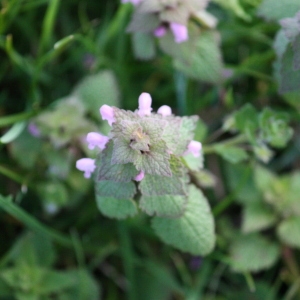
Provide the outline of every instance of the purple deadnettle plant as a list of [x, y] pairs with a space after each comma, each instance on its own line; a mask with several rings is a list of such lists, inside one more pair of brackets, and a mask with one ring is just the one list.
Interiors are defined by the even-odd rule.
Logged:
[[176, 1], [172, 0], [123, 0], [122, 3], [130, 2], [135, 5], [135, 10], [131, 22], [128, 27], [128, 32], [137, 32], [150, 33], [159, 38], [164, 36], [169, 31], [173, 33], [175, 43], [181, 43], [186, 41], [189, 39], [188, 30], [188, 23], [191, 18], [199, 19], [201, 21], [208, 27], [216, 27], [216, 19], [211, 15], [205, 11], [205, 10], [210, 0], [180, 0]]
[[[162, 105], [155, 114], [151, 108], [152, 100], [148, 93], [142, 93], [138, 100], [138, 109], [134, 112], [104, 105], [100, 109], [101, 118], [107, 121], [111, 127], [108, 137], [96, 132], [87, 133], [88, 148], [99, 152], [96, 159], [84, 158], [78, 160], [76, 164], [77, 169], [84, 172], [84, 177], [89, 178], [93, 173], [97, 204], [101, 212], [106, 216], [122, 219], [138, 214], [137, 202], [140, 210], [151, 216], [156, 216], [153, 220], [153, 227], [161, 238], [166, 242], [178, 248], [196, 254], [205, 254], [212, 250], [214, 243], [214, 230], [213, 219], [207, 202], [200, 190], [191, 184], [189, 173], [191, 163], [197, 165], [202, 161], [201, 143], [193, 140], [198, 116], [182, 117], [173, 115], [170, 106]], [[211, 238], [203, 244], [191, 245], [194, 233], [189, 231], [201, 231], [206, 229]], [[176, 230], [183, 226], [182, 221], [185, 225], [196, 223], [192, 227], [178, 233], [177, 237], [172, 237], [167, 233], [166, 228], [174, 227]], [[205, 214], [204, 219], [200, 214]], [[173, 224], [164, 224], [170, 222]]]

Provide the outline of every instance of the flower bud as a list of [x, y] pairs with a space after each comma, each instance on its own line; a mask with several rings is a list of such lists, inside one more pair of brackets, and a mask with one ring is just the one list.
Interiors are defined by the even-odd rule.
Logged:
[[142, 170], [134, 179], [136, 181], [140, 181], [144, 178], [145, 174]]
[[114, 121], [115, 123], [114, 113], [113, 108], [105, 104], [106, 105], [102, 105], [100, 109], [100, 113], [102, 117], [103, 120], [107, 120], [110, 126], [111, 126]]
[[84, 176], [85, 178], [89, 178], [91, 177], [91, 173], [93, 173], [96, 167], [94, 159], [87, 158], [83, 158], [76, 161], [76, 168], [79, 170], [84, 172]]
[[142, 116], [151, 115], [152, 107], [151, 109], [152, 99], [150, 95], [151, 94], [146, 93], [142, 93], [139, 97], [139, 106], [138, 113], [142, 118]]
[[121, 0], [122, 3], [132, 3], [133, 5], [137, 5], [143, 0]]
[[39, 129], [35, 123], [31, 122], [30, 122], [28, 126], [28, 130], [31, 135], [35, 137], [41, 137], [41, 133]]
[[170, 22], [170, 28], [173, 33], [174, 37], [176, 43], [181, 43], [188, 40], [188, 30], [186, 26], [181, 24], [172, 22], [171, 24]]
[[165, 117], [168, 116], [170, 116], [172, 113], [172, 111], [170, 107], [166, 105], [161, 106], [158, 110], [157, 113], [160, 114]]
[[92, 150], [97, 146], [98, 147], [102, 150], [104, 149], [106, 145], [109, 140], [109, 138], [98, 133], [94, 132], [89, 132], [91, 133], [88, 133], [86, 140], [88, 144], [88, 148]]
[[200, 156], [200, 152], [202, 148], [202, 144], [200, 142], [192, 140], [189, 144], [187, 148], [188, 148], [186, 152], [183, 154], [187, 154], [191, 153], [194, 157], [198, 157]]
[[153, 33], [155, 35], [153, 36], [160, 37], [161, 37], [165, 35], [167, 31], [166, 28], [167, 27], [161, 26], [160, 26], [156, 28]]

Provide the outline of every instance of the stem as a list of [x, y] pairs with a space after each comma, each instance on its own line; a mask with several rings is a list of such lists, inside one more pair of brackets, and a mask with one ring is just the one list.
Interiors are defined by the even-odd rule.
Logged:
[[245, 135], [239, 135], [232, 138], [228, 139], [223, 142], [215, 143], [205, 146], [203, 146], [203, 153], [206, 154], [214, 153], [215, 151], [215, 147], [221, 145], [231, 146], [247, 141], [247, 139]]
[[256, 290], [256, 288], [255, 283], [251, 274], [252, 273], [246, 272], [245, 271], [244, 275], [248, 286], [250, 291], [253, 292], [257, 291]]
[[12, 171], [3, 166], [0, 165], [0, 173], [13, 180], [21, 184], [24, 184], [26, 181], [23, 177]]
[[236, 195], [243, 186], [248, 179], [250, 174], [250, 169], [248, 169], [243, 175], [238, 184], [238, 185], [234, 191], [223, 199], [220, 203], [215, 206], [212, 210], [215, 217], [222, 213], [225, 210], [230, 206], [232, 202], [234, 202]]
[[186, 113], [186, 100], [187, 83], [187, 79], [185, 75], [182, 72], [176, 71], [174, 77], [176, 93], [177, 105], [179, 115], [185, 115]]
[[135, 283], [134, 264], [134, 255], [128, 228], [126, 223], [124, 222], [119, 222], [118, 226], [120, 239], [120, 244], [121, 253], [123, 261], [124, 269], [126, 276], [127, 279], [129, 283], [128, 290], [127, 299], [130, 300], [138, 300], [137, 294], [135, 289], [136, 287]]
[[37, 112], [35, 111], [28, 111], [30, 112], [25, 112], [0, 118], [0, 127], [2, 127], [10, 125], [17, 122], [27, 120], [31, 118], [37, 114]]

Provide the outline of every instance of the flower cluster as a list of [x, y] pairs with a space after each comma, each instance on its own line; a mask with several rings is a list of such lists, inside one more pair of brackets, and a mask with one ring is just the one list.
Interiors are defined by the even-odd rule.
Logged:
[[211, 15], [205, 11], [209, 0], [180, 0], [176, 1], [172, 0], [122, 0], [122, 3], [130, 2], [136, 7], [134, 15], [128, 28], [128, 32], [152, 32], [155, 37], [163, 37], [170, 30], [174, 36], [175, 43], [181, 43], [186, 41], [189, 39], [188, 28], [188, 23], [190, 18], [195, 18], [200, 20], [209, 27], [215, 27], [216, 23], [216, 19]]
[[[197, 117], [175, 117], [170, 107], [166, 105], [161, 106], [156, 113], [152, 113], [152, 101], [151, 96], [147, 93], [142, 93], [139, 98], [139, 105], [137, 110], [133, 112], [121, 110], [115, 107], [104, 105], [100, 108], [100, 112], [102, 119], [107, 121], [112, 128], [108, 137], [96, 132], [91, 132], [87, 134], [86, 141], [90, 150], [97, 149], [102, 153], [107, 146], [111, 141], [111, 156], [108, 160], [108, 168], [118, 165], [124, 165], [133, 164], [135, 168], [134, 175], [131, 179], [138, 181], [142, 180], [146, 174], [165, 176], [172, 176], [172, 173], [169, 161], [171, 155], [182, 156], [186, 155], [190, 153], [195, 157], [200, 157], [201, 143], [191, 139]], [[84, 173], [84, 178], [90, 178], [92, 173], [96, 170], [97, 163], [95, 159], [87, 158], [81, 158], [76, 163], [76, 168]]]

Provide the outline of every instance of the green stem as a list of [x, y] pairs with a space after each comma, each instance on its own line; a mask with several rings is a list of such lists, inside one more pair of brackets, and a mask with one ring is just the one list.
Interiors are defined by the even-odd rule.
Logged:
[[25, 184], [26, 181], [25, 178], [24, 178], [16, 173], [10, 170], [5, 167], [0, 165], [0, 173], [13, 180], [16, 182], [20, 183], [21, 184]]
[[256, 288], [255, 283], [251, 274], [252, 273], [246, 272], [245, 271], [244, 275], [248, 286], [250, 291], [253, 292], [257, 291], [256, 290]]
[[72, 240], [60, 233], [44, 225], [34, 218], [24, 210], [12, 202], [12, 199], [8, 197], [6, 198], [0, 196], [0, 208], [1, 208], [7, 213], [11, 215], [22, 223], [23, 223], [29, 228], [33, 230], [49, 236], [59, 243], [64, 246], [70, 247], [74, 247], [73, 246]]
[[38, 113], [35, 111], [28, 111], [30, 112], [25, 112], [13, 115], [2, 117], [0, 119], [0, 127], [2, 127], [10, 125], [20, 121], [28, 120], [29, 119], [36, 115]]
[[250, 173], [250, 168], [245, 171], [236, 188], [234, 191], [223, 199], [222, 199], [220, 203], [215, 206], [212, 210], [215, 217], [219, 215], [231, 205], [234, 201], [236, 197], [236, 195], [246, 182], [248, 180]]
[[243, 142], [247, 141], [247, 139], [245, 135], [239, 135], [232, 138], [226, 140], [222, 142], [210, 144], [211, 145], [204, 145], [203, 148], [203, 153], [206, 154], [214, 153], [215, 151], [215, 147], [221, 145], [231, 146], [236, 145]]
[[186, 100], [187, 83], [187, 79], [185, 75], [182, 72], [176, 71], [174, 77], [176, 93], [177, 105], [179, 115], [185, 115], [186, 113], [186, 106], [187, 98]]
[[135, 279], [134, 268], [134, 255], [128, 228], [126, 223], [124, 222], [119, 222], [118, 227], [119, 230], [120, 244], [121, 253], [123, 261], [124, 266], [124, 270], [129, 284], [128, 289], [127, 299], [130, 300], [138, 300], [137, 294], [136, 291]]

